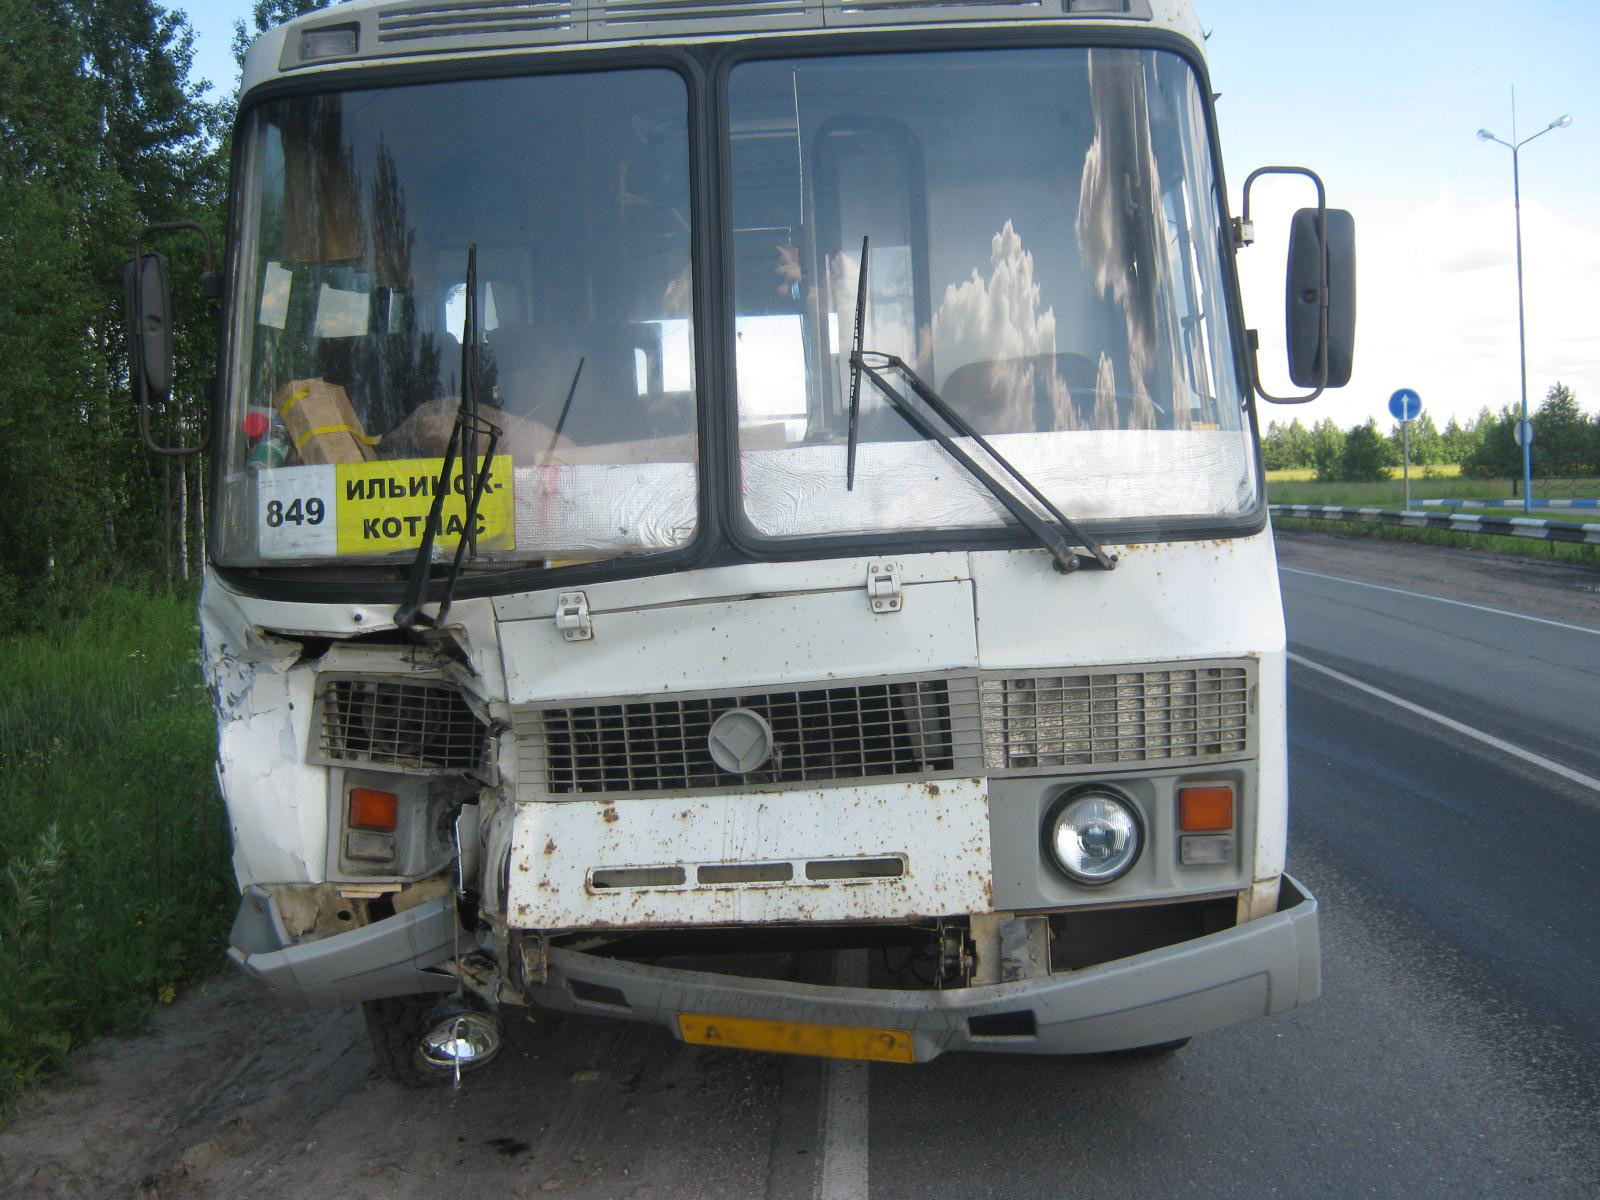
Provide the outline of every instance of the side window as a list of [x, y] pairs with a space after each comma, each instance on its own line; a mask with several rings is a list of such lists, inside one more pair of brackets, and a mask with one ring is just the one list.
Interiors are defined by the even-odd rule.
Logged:
[[[446, 288], [443, 305], [443, 325], [458, 342], [463, 338], [466, 304], [466, 289], [464, 281], [459, 281]], [[484, 283], [482, 332], [486, 334], [500, 328], [501, 321], [495, 280]], [[499, 289], [502, 296], [510, 289], [502, 282]]]

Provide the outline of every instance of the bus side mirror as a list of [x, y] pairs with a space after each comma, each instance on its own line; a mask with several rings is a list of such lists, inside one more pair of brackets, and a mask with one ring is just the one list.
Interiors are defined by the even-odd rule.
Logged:
[[1252, 382], [1256, 394], [1271, 403], [1296, 404], [1313, 400], [1327, 388], [1347, 385], [1352, 369], [1355, 316], [1355, 254], [1353, 218], [1348, 211], [1327, 208], [1324, 184], [1314, 171], [1296, 166], [1265, 166], [1250, 173], [1244, 184], [1241, 215], [1231, 223], [1235, 250], [1251, 245], [1254, 239], [1251, 205], [1252, 187], [1264, 175], [1295, 175], [1307, 178], [1316, 188], [1317, 207], [1299, 210], [1291, 221], [1286, 286], [1286, 348], [1291, 382], [1310, 391], [1299, 396], [1275, 396], [1262, 385], [1255, 330], [1247, 330]]
[[130, 377], [143, 381], [148, 397], [159, 400], [166, 398], [172, 390], [173, 370], [173, 345], [170, 315], [170, 299], [165, 258], [161, 254], [152, 252], [125, 263], [124, 276], [125, 310]]
[[[1286, 285], [1286, 334], [1289, 372], [1292, 382], [1298, 387], [1329, 388], [1346, 386], [1351, 376], [1355, 322], [1355, 245], [1353, 216], [1346, 210], [1323, 209], [1325, 242], [1318, 229], [1318, 209], [1306, 208], [1296, 211], [1291, 224]], [[1322, 322], [1323, 289], [1325, 285], [1327, 309], [1326, 342]], [[1326, 284], [1323, 280], [1324, 261], [1326, 265]]]
[[201, 277], [201, 292], [208, 297], [220, 296], [220, 282], [214, 272], [214, 258], [211, 234], [204, 226], [190, 220], [152, 224], [135, 241], [133, 258], [124, 265], [125, 314], [130, 382], [139, 406], [138, 424], [141, 437], [150, 451], [163, 456], [183, 456], [203, 453], [209, 446], [209, 429], [197, 446], [160, 446], [152, 437], [150, 422], [151, 401], [166, 402], [173, 390], [174, 350], [166, 261], [160, 253], [143, 251], [145, 239], [153, 233], [186, 230], [200, 233], [204, 241], [204, 272]]

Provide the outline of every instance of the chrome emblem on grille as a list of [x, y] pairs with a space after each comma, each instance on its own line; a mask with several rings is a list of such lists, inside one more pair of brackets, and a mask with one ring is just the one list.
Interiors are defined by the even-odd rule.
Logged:
[[759, 713], [747, 708], [736, 708], [723, 713], [712, 725], [707, 737], [707, 746], [712, 759], [722, 770], [736, 774], [746, 774], [766, 764], [772, 757], [774, 742], [771, 726]]

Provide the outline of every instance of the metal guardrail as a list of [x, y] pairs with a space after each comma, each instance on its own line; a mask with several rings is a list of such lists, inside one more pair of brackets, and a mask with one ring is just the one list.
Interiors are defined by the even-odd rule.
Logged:
[[1473, 533], [1600, 545], [1600, 524], [1581, 524], [1522, 517], [1480, 515], [1288, 504], [1273, 504], [1268, 507], [1274, 517], [1360, 522], [1418, 528], [1430, 528], [1463, 533]]
[[[1520, 509], [1524, 507], [1522, 499], [1431, 498], [1418, 501], [1423, 507], [1515, 508]], [[1572, 508], [1600, 508], [1600, 498], [1534, 498], [1530, 503], [1530, 507], [1545, 509]]]

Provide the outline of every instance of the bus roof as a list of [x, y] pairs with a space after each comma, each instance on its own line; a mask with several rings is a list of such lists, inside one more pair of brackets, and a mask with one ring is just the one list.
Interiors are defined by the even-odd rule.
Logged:
[[755, 36], [858, 32], [866, 29], [978, 27], [1002, 28], [1094, 25], [1115, 28], [1155, 28], [1177, 33], [1201, 48], [1204, 36], [1187, 0], [496, 0], [355, 0], [311, 13], [263, 34], [249, 50], [241, 83], [241, 94], [277, 78], [348, 70], [352, 67], [484, 55], [675, 41], [714, 41]]

